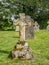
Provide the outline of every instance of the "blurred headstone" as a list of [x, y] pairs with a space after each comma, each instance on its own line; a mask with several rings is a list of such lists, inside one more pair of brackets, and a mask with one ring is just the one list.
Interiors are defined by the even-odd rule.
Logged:
[[33, 25], [34, 32], [39, 31], [40, 30], [39, 26], [40, 27], [38, 23], [37, 22], [36, 20]]
[[49, 21], [46, 23], [48, 24], [46, 29], [47, 29], [48, 32], [49, 30]]
[[34, 37], [34, 35], [33, 24], [34, 21], [30, 16], [26, 15], [26, 21], [31, 23], [31, 26], [26, 26], [25, 34], [26, 33], [25, 35], [26, 39], [33, 39]]
[[19, 26], [15, 26], [15, 31], [19, 31]]

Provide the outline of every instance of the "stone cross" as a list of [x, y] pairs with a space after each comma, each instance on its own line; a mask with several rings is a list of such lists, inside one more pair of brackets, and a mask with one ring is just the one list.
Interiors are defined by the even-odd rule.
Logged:
[[32, 53], [31, 49], [30, 49], [28, 44], [25, 40], [25, 28], [28, 24], [30, 27], [31, 24], [29, 20], [26, 20], [25, 14], [23, 13], [19, 13], [20, 18], [19, 18], [15, 20], [14, 20], [13, 24], [16, 26], [19, 26], [19, 31], [20, 41], [18, 41], [13, 50], [11, 55], [13, 55], [10, 57], [17, 59], [29, 59], [27, 60], [31, 59], [32, 61], [33, 57]]
[[21, 42], [25, 41], [25, 26], [27, 25], [31, 25], [31, 23], [26, 21], [25, 18], [25, 14], [23, 13], [19, 13], [20, 19], [19, 17], [16, 21], [15, 19], [13, 23], [15, 26], [19, 26], [19, 32], [20, 40]]

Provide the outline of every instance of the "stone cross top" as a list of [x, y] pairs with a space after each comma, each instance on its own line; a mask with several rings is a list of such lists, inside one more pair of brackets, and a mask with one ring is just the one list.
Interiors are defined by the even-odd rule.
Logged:
[[16, 21], [15, 19], [13, 23], [15, 26], [19, 26], [19, 32], [20, 40], [21, 42], [25, 41], [25, 26], [27, 25], [31, 25], [31, 23], [27, 21], [26, 22], [25, 15], [24, 13], [19, 13], [20, 19], [19, 17]]

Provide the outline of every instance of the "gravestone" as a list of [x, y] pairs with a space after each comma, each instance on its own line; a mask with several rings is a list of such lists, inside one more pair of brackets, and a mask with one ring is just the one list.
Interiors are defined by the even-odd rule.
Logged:
[[36, 20], [33, 25], [34, 32], [41, 30], [38, 28], [40, 27], [38, 23], [37, 22]]
[[16, 20], [15, 19], [13, 23], [16, 27], [18, 24], [19, 28], [19, 38], [20, 36], [19, 40], [12, 51], [12, 58], [17, 59], [33, 59], [32, 51], [31, 50], [27, 42], [26, 43], [25, 34], [25, 26], [29, 26], [27, 25], [31, 26], [31, 23], [26, 21], [25, 16], [25, 14], [24, 13], [20, 13], [19, 16], [21, 17]]
[[34, 21], [30, 16], [26, 15], [26, 21], [31, 23], [31, 26], [26, 26], [26, 31], [25, 29], [26, 36], [25, 34], [26, 39], [33, 39], [34, 38], [34, 34], [33, 25]]
[[15, 31], [19, 31], [19, 26], [15, 26]]
[[46, 29], [47, 29], [48, 32], [49, 30], [49, 21], [46, 23], [48, 24]]

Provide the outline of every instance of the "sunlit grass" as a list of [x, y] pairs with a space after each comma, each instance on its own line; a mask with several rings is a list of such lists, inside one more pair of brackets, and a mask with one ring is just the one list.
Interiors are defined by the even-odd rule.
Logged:
[[9, 53], [13, 48], [15, 44], [16, 44], [19, 39], [19, 36], [17, 32], [13, 31], [0, 31], [0, 65], [49, 65], [49, 32], [44, 30], [42, 30], [38, 32], [35, 32], [34, 39], [30, 40], [27, 40], [28, 43], [32, 49], [33, 54], [34, 58], [34, 60], [33, 61], [29, 60], [24, 60], [26, 61], [22, 60], [24, 61], [20, 60], [12, 60], [9, 58], [8, 57]]

